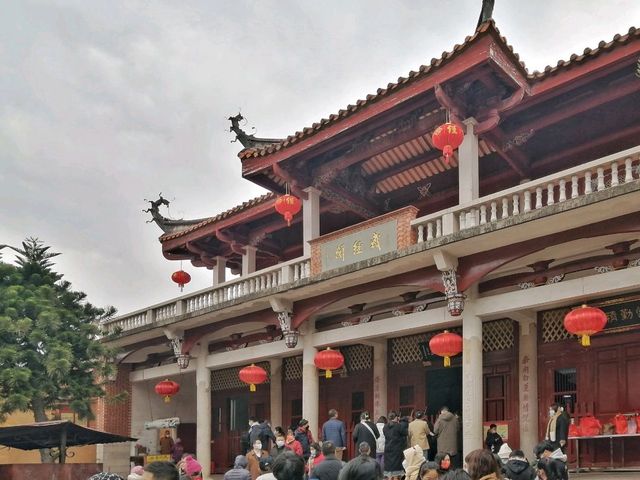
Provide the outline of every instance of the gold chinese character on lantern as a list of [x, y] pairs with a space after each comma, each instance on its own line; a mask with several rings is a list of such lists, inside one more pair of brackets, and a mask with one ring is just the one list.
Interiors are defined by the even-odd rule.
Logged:
[[375, 231], [372, 235], [370, 242], [370, 248], [375, 249], [381, 250], [381, 242], [380, 244], [382, 234]]
[[345, 259], [345, 249], [344, 244], [339, 244], [336, 249], [335, 256], [335, 258], [344, 261]]
[[356, 240], [353, 244], [352, 248], [353, 252], [354, 255], [358, 255], [362, 254], [363, 250], [363, 244], [361, 240]]

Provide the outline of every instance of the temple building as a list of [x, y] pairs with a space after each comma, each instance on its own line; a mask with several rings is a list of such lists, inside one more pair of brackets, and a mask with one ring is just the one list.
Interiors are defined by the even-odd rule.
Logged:
[[[239, 115], [229, 120], [243, 148], [239, 153], [243, 177], [269, 192], [213, 217], [185, 222], [162, 217], [162, 197], [148, 209], [163, 232], [159, 240], [164, 258], [211, 271], [213, 285], [108, 321], [109, 343], [120, 348], [117, 379], [108, 388], [110, 392], [130, 391], [125, 403], [101, 402], [99, 428], [139, 438], [135, 451], [126, 445], [100, 446], [98, 456], [113, 471], [127, 471], [129, 456], [158, 450], [158, 426], [176, 425], [175, 433], [208, 471], [223, 472], [232, 464], [250, 415], [286, 427], [306, 418], [315, 438], [332, 407], [348, 425], [348, 459], [354, 454], [350, 434], [365, 409], [375, 418], [393, 409], [404, 415], [423, 408], [432, 419], [444, 404], [461, 415], [463, 453], [483, 447], [486, 425], [496, 423], [512, 448], [521, 448], [528, 456], [545, 433], [549, 405], [559, 401], [576, 420], [593, 415], [604, 424], [620, 413], [632, 421], [640, 408], [640, 82], [637, 64], [640, 54], [640, 31], [632, 29], [540, 72], [529, 72], [490, 19], [448, 52], [338, 112], [283, 139], [260, 139], [241, 130]], [[580, 465], [640, 467], [640, 436], [609, 438], [580, 442]], [[587, 348], [563, 326], [564, 315], [583, 304], [601, 308], [609, 320]], [[447, 368], [429, 347], [429, 340], [446, 329], [462, 336], [462, 351]], [[432, 141], [433, 130], [450, 120], [464, 129], [463, 143], [448, 158]], [[328, 378], [314, 364], [315, 355], [328, 347], [343, 354], [345, 364]], [[299, 199], [303, 207], [288, 224], [274, 205], [287, 192]], [[239, 378], [239, 370], [254, 363], [268, 374], [254, 393]], [[154, 389], [165, 378], [181, 387], [168, 404]], [[568, 449], [571, 468], [578, 460], [575, 441]]]

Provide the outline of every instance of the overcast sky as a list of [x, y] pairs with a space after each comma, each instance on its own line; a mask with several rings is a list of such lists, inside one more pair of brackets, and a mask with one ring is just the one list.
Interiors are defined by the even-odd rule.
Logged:
[[[159, 192], [172, 201], [170, 213], [173, 218], [197, 218], [215, 214], [262, 193], [261, 189], [240, 177], [239, 144], [230, 142], [227, 117], [241, 111], [259, 136], [283, 137], [315, 122], [437, 57], [474, 32], [482, 0], [415, 0], [233, 1], [1, 0], [0, 23], [0, 243], [18, 245], [25, 236], [37, 236], [61, 253], [56, 267], [97, 306], [115, 305], [121, 314], [175, 297], [179, 292], [169, 277], [179, 264], [163, 259], [158, 239], [160, 229], [146, 222], [144, 199], [156, 198]], [[493, 19], [530, 71], [558, 62], [640, 24], [640, 1], [548, 0], [497, 0]], [[184, 293], [209, 286], [210, 272], [184, 264], [193, 277]]]

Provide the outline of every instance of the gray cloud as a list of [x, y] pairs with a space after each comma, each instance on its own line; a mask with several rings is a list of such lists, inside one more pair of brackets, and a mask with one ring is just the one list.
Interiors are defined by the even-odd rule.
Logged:
[[[63, 254], [58, 261], [58, 268], [97, 305], [115, 304], [122, 313], [167, 299], [179, 293], [168, 278], [178, 265], [163, 259], [158, 241], [159, 229], [145, 223], [143, 200], [162, 192], [173, 201], [170, 213], [175, 217], [207, 217], [261, 193], [261, 189], [240, 178], [239, 145], [231, 143], [226, 117], [240, 109], [261, 136], [286, 136], [338, 110], [437, 56], [473, 32], [481, 1], [347, 1], [181, 1], [5, 1], [0, 26], [0, 242], [18, 244], [26, 235], [37, 235]], [[640, 19], [640, 4], [632, 1], [574, 1], [496, 2], [495, 18], [499, 28], [532, 71], [625, 31]], [[187, 265], [194, 278], [189, 290], [208, 286], [211, 274]]]

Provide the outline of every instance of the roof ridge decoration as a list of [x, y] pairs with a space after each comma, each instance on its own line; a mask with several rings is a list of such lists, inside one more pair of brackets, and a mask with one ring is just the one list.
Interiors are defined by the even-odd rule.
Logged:
[[186, 224], [181, 228], [165, 232], [160, 238], [160, 242], [162, 243], [172, 239], [180, 237], [207, 225], [212, 224], [237, 214], [248, 210], [269, 201], [274, 201], [277, 195], [271, 192], [267, 193], [244, 202], [241, 204], [224, 211], [214, 216], [207, 218], [191, 221], [192, 223]]
[[[319, 131], [344, 119], [415, 81], [429, 75], [466, 49], [478, 38], [482, 35], [493, 32], [508, 51], [511, 53], [527, 79], [532, 82], [539, 82], [556, 73], [561, 69], [565, 69], [595, 57], [604, 51], [610, 50], [619, 45], [626, 43], [633, 37], [640, 37], [640, 31], [632, 26], [626, 35], [616, 34], [610, 42], [601, 41], [595, 49], [586, 48], [582, 55], [573, 54], [568, 61], [559, 60], [555, 67], [547, 66], [543, 72], [534, 71], [530, 73], [513, 48], [500, 33], [489, 13], [489, 18], [478, 25], [473, 35], [467, 36], [462, 44], [456, 44], [451, 51], [445, 52], [438, 58], [432, 58], [429, 64], [421, 65], [417, 71], [410, 71], [407, 77], [399, 77], [395, 83], [389, 83], [386, 88], [379, 88], [375, 94], [370, 94], [341, 110], [279, 141], [268, 145], [254, 146], [242, 150], [237, 154], [241, 159], [245, 159], [266, 156], [286, 148], [315, 134]], [[483, 8], [480, 19], [486, 14], [483, 1]]]
[[160, 206], [165, 205], [168, 209], [170, 202], [163, 197], [161, 192], [157, 201], [144, 200], [150, 204], [150, 207], [142, 212], [151, 213], [152, 218], [145, 223], [155, 223], [162, 229], [164, 233], [170, 233], [185, 227], [202, 222], [205, 219], [193, 219], [189, 220], [179, 219], [172, 219], [163, 216], [160, 212]]
[[245, 120], [246, 125], [246, 120], [240, 112], [236, 115], [228, 118], [231, 123], [230, 132], [234, 132], [237, 136], [231, 143], [238, 141], [246, 148], [264, 147], [265, 146], [280, 143], [283, 139], [272, 139], [255, 137], [255, 134], [247, 134], [240, 126], [240, 121]]

